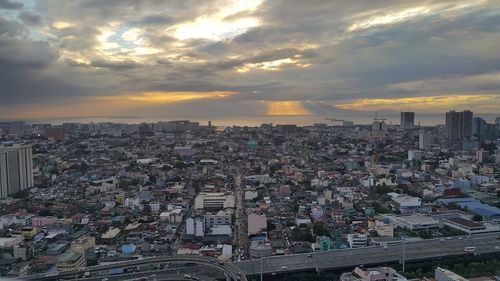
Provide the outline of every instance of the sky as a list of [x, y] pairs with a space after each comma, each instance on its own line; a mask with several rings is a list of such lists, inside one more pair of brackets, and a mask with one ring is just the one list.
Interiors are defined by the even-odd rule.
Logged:
[[136, 116], [152, 118], [168, 118], [258, 120], [275, 117], [285, 118], [355, 118], [359, 116], [373, 116], [375, 111], [389, 115], [405, 111], [415, 111], [418, 115], [441, 116], [447, 111], [469, 109], [478, 114], [500, 115], [500, 0], [433, 0], [388, 0], [366, 1], [338, 0], [216, 0], [212, 1], [172, 0], [0, 0], [0, 119], [30, 119], [73, 118], [99, 116]]

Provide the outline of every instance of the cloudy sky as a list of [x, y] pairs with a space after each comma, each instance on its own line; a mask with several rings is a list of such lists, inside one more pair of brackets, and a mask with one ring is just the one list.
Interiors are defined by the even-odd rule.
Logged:
[[452, 109], [470, 109], [477, 113], [500, 113], [500, 0], [405, 1], [399, 0], [356, 1], [348, 0], [221, 0], [213, 1], [171, 0], [0, 0], [0, 119], [39, 119], [94, 116], [128, 116], [206, 119], [215, 118], [240, 119], [279, 116], [312, 116], [316, 117], [371, 114], [376, 110], [383, 112], [410, 110], [422, 114], [436, 114]]

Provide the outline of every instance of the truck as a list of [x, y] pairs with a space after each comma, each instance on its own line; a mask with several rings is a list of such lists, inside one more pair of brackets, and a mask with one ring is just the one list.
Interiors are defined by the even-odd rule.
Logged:
[[123, 268], [114, 268], [109, 270], [109, 275], [112, 275], [121, 274], [125, 271], [124, 270]]

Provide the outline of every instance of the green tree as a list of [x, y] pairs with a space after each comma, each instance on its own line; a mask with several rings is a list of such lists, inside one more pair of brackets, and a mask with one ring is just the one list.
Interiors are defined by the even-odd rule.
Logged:
[[483, 217], [481, 215], [475, 214], [472, 219], [474, 221], [479, 222], [483, 220]]

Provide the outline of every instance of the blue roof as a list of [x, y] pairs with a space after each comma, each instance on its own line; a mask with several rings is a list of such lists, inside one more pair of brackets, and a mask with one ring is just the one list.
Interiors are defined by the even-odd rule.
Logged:
[[135, 252], [136, 248], [137, 247], [133, 244], [124, 244], [126, 245], [122, 245], [122, 253], [125, 254], [131, 254]]
[[476, 199], [472, 198], [441, 198], [443, 199], [438, 199], [437, 201], [442, 204], [447, 204], [445, 205], [452, 203], [472, 202], [481, 202]]

